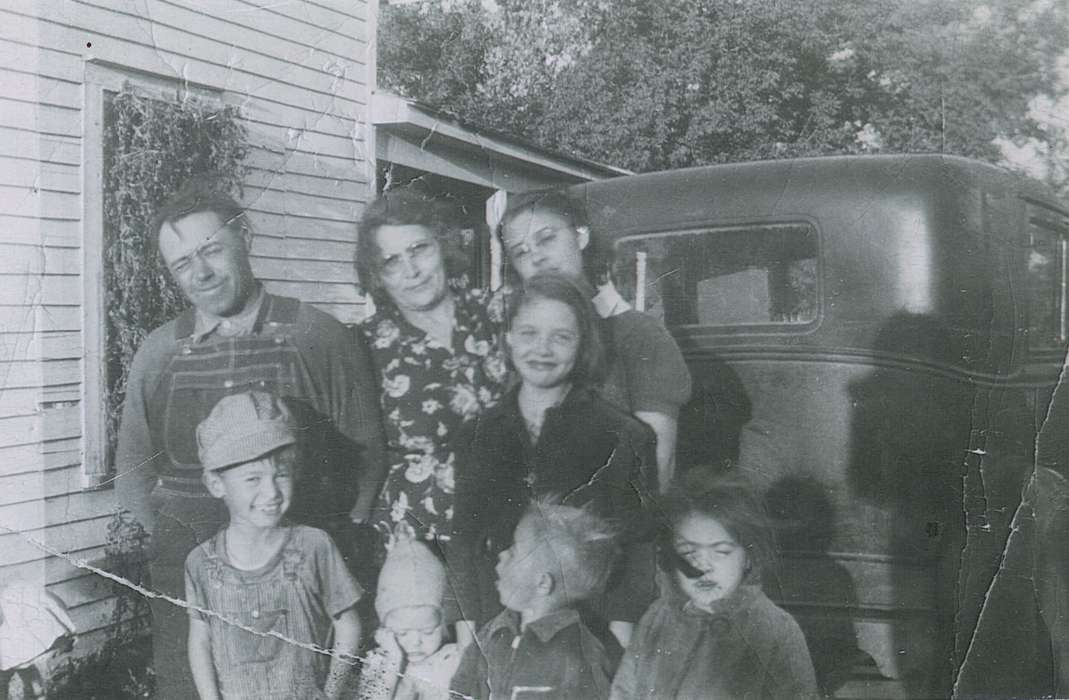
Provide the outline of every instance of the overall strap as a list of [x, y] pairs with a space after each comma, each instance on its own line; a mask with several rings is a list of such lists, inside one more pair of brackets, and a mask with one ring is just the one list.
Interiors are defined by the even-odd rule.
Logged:
[[295, 298], [266, 294], [255, 327], [255, 333], [261, 332], [264, 324], [275, 325], [291, 325], [296, 323], [301, 302]]

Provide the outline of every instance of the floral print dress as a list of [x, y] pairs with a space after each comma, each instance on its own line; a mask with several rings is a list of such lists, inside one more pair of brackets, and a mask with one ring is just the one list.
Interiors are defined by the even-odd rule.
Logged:
[[386, 536], [402, 522], [409, 524], [421, 538], [449, 540], [454, 506], [454, 476], [456, 451], [451, 443], [463, 425], [500, 401], [509, 372], [499, 341], [503, 307], [479, 289], [454, 292], [455, 322], [452, 351], [407, 321], [395, 305], [384, 303], [361, 327], [382, 382], [381, 402], [385, 425], [389, 470], [371, 523]]

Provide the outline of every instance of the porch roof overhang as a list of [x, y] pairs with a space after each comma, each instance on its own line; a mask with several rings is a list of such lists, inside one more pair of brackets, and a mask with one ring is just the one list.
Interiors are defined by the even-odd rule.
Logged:
[[516, 192], [604, 179], [632, 174], [626, 170], [588, 160], [555, 153], [490, 130], [472, 127], [447, 114], [412, 100], [382, 92], [372, 95], [370, 120], [375, 129], [376, 158], [495, 189]]

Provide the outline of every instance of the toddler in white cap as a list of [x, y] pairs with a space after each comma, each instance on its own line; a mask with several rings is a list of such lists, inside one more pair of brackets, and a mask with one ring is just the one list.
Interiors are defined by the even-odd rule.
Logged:
[[[196, 435], [204, 482], [209, 492], [226, 503], [230, 521], [215, 536], [197, 546], [185, 560], [186, 596], [190, 605], [189, 662], [201, 700], [231, 699], [302, 698], [342, 698], [353, 661], [343, 657], [354, 653], [360, 642], [360, 622], [354, 607], [364, 593], [349, 573], [336, 546], [324, 531], [291, 523], [284, 517], [292, 499], [297, 468], [297, 431], [288, 407], [277, 396], [263, 391], [250, 391], [223, 397], [197, 429]], [[332, 636], [334, 655], [322, 654]]]
[[449, 685], [460, 659], [455, 643], [445, 643], [446, 627], [443, 615], [443, 601], [448, 584], [444, 566], [425, 544], [415, 539], [411, 531], [400, 527], [395, 535], [379, 577], [375, 607], [381, 625], [374, 636], [379, 647], [368, 657], [361, 675], [358, 697], [363, 700], [444, 700], [450, 697]]

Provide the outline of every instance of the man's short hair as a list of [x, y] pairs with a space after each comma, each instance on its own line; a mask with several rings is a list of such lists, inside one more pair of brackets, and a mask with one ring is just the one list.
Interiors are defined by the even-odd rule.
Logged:
[[248, 226], [244, 209], [236, 200], [220, 187], [210, 175], [201, 175], [193, 178], [164, 201], [157, 211], [151, 222], [149, 231], [157, 246], [162, 226], [166, 223], [171, 224], [187, 216], [202, 212], [214, 212], [224, 225], [235, 231]]
[[616, 527], [594, 513], [589, 506], [577, 507], [560, 504], [559, 498], [548, 496], [533, 500], [523, 517], [529, 519], [541, 541], [549, 547], [557, 567], [551, 572], [566, 600], [570, 602], [589, 598], [603, 592], [619, 554]]

